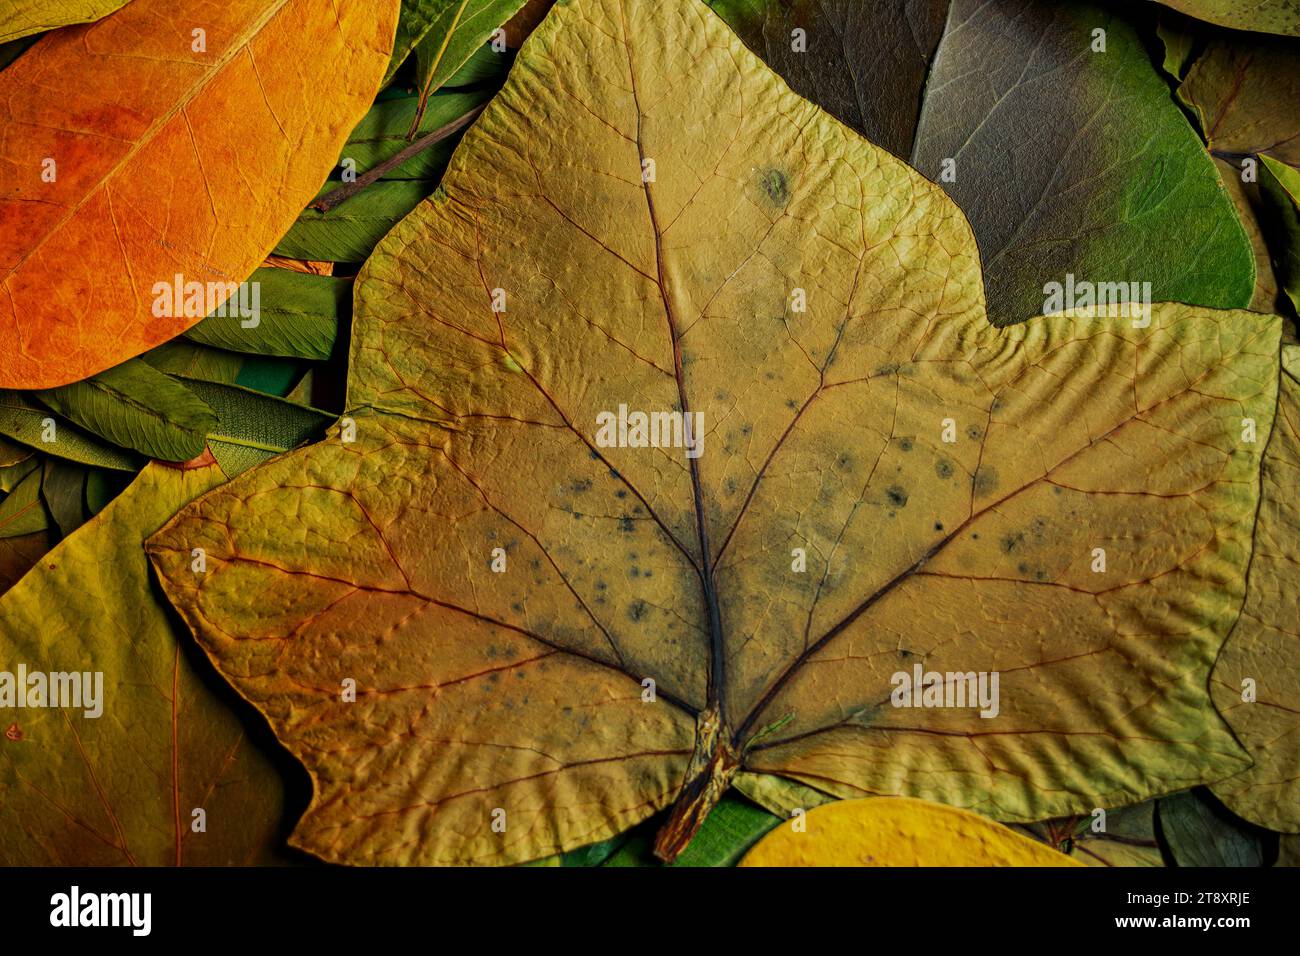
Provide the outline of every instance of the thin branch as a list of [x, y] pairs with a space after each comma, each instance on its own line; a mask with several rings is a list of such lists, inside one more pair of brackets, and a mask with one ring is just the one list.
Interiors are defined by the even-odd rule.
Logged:
[[354, 181], [331, 191], [311, 204], [309, 208], [326, 213], [366, 188], [415, 155], [454, 134], [474, 121], [485, 110], [486, 104], [481, 104], [454, 120], [418, 139], [382, 163], [369, 170]]

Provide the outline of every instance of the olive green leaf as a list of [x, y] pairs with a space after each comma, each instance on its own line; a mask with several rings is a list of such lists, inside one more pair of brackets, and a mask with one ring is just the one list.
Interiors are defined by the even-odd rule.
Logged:
[[1044, 285], [1073, 278], [1093, 284], [1149, 282], [1151, 299], [1220, 307], [1244, 307], [1252, 301], [1255, 273], [1251, 245], [1202, 145], [1176, 105], [1137, 31], [1122, 18], [1095, 4], [1028, 0], [954, 0], [947, 29], [930, 74], [912, 161], [918, 170], [944, 187], [970, 220], [981, 252], [991, 319], [997, 324], [1020, 321], [1044, 310]]
[[85, 501], [85, 489], [89, 469], [85, 466], [50, 458], [45, 461], [41, 492], [41, 497], [61, 536], [65, 538], [82, 525], [88, 517]]
[[125, 6], [128, 0], [0, 0], [0, 43], [56, 28], [96, 21]]
[[21, 820], [23, 825], [0, 827], [0, 865], [224, 865], [269, 862], [282, 811], [283, 789], [274, 767], [250, 743], [228, 693], [211, 689], [208, 663], [179, 642], [170, 617], [153, 590], [141, 541], [182, 505], [225, 479], [214, 464], [185, 470], [153, 463], [108, 508], [59, 545], [0, 599], [0, 658], [11, 673], [21, 664], [29, 672], [102, 674], [101, 714], [88, 717], [86, 706], [5, 711], [11, 732], [0, 737], [0, 803], [8, 820]]
[[396, 180], [377, 182], [349, 200], [323, 213], [309, 208], [302, 213], [276, 247], [276, 254], [294, 257], [337, 262], [363, 262], [388, 231], [434, 191], [437, 182], [424, 180]]
[[14, 537], [28, 535], [45, 530], [49, 525], [47, 514], [41, 499], [40, 490], [43, 479], [43, 469], [35, 468], [26, 474], [9, 493], [0, 500], [0, 537]]
[[740, 38], [796, 90], [876, 144], [905, 159], [911, 154], [927, 74], [943, 31], [950, 0], [879, 0], [869, 3], [851, 0], [710, 0], [710, 5], [735, 31]]
[[1271, 227], [1279, 283], [1289, 297], [1296, 312], [1300, 314], [1300, 170], [1282, 163], [1269, 156], [1260, 156], [1260, 189], [1267, 203], [1264, 214]]
[[1160, 799], [1157, 804], [1160, 831], [1177, 865], [1182, 867], [1209, 866], [1257, 867], [1263, 865], [1265, 849], [1260, 832], [1237, 820], [1212, 798], [1198, 790], [1184, 792]]
[[260, 303], [256, 323], [249, 328], [251, 320], [235, 314], [210, 316], [186, 331], [184, 337], [194, 342], [231, 351], [314, 360], [328, 359], [332, 352], [342, 316], [348, 315], [352, 284], [351, 279], [315, 275], [274, 268], [264, 268], [256, 271], [250, 281], [258, 284]]
[[[349, 161], [358, 175], [378, 166], [412, 144], [406, 135], [415, 116], [418, 104], [418, 96], [402, 96], [379, 100], [354, 129], [341, 153], [341, 163]], [[433, 132], [483, 104], [491, 95], [491, 89], [473, 91], [444, 91], [430, 97], [417, 135]], [[386, 180], [437, 180], [445, 169], [457, 140], [450, 138], [416, 154], [384, 174]]]
[[[770, 0], [713, 0], [712, 6], [796, 90], [911, 164], [947, 191], [968, 217], [981, 252], [990, 319], [998, 326], [1018, 322], [1046, 311], [1049, 284], [1085, 283], [1131, 300], [1149, 289], [1152, 301], [1173, 301], [1224, 308], [1251, 303], [1255, 275], [1251, 245], [1211, 163], [1134, 27], [1106, 8], [1074, 0], [896, 0], [872, 4]], [[791, 50], [794, 29], [805, 30], [808, 52]]]
[[[745, 799], [729, 795], [722, 798], [689, 846], [671, 865], [678, 867], [732, 867], [764, 836], [782, 823], [782, 819]], [[600, 865], [614, 867], [640, 867], [661, 865], [653, 853], [654, 831], [652, 827], [642, 827], [635, 831]]]
[[135, 450], [151, 458], [177, 462], [188, 461], [202, 453], [207, 435], [217, 420], [213, 411], [174, 378], [158, 371], [142, 360], [132, 359], [86, 380], [35, 393], [43, 403], [87, 430], [123, 448]]
[[1189, 16], [1221, 26], [1241, 30], [1300, 36], [1300, 10], [1294, 0], [1157, 0], [1162, 4]]
[[246, 470], [322, 435], [334, 417], [322, 411], [240, 386], [182, 379], [185, 385], [217, 412], [219, 421], [208, 435], [208, 448], [227, 477], [232, 478]]
[[0, 390], [0, 433], [34, 450], [83, 464], [125, 471], [137, 471], [144, 463], [144, 458], [105, 442], [31, 401], [23, 393]]
[[428, 24], [415, 39], [413, 50], [416, 63], [416, 73], [419, 102], [409, 130], [411, 138], [422, 123], [422, 116], [429, 97], [447, 83], [483, 43], [523, 5], [524, 0], [406, 0], [405, 7], [417, 6], [420, 14], [412, 17], [413, 21]]

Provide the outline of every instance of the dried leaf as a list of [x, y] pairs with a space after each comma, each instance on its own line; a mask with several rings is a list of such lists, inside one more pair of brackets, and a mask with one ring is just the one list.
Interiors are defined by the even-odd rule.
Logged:
[[175, 462], [187, 461], [202, 453], [207, 434], [217, 422], [215, 413], [175, 378], [158, 371], [142, 360], [133, 359], [84, 381], [37, 393], [42, 403], [94, 434], [122, 448], [138, 451], [147, 457]]
[[1162, 4], [1192, 17], [1233, 29], [1300, 36], [1300, 11], [1293, 0], [1157, 0]]
[[[971, 222], [981, 251], [991, 318], [998, 324], [1019, 321], [1043, 311], [1045, 287], [1049, 282], [1148, 283], [1153, 301], [1177, 301], [1221, 308], [1248, 306], [1255, 286], [1251, 247], [1201, 143], [1176, 105], [1137, 31], [1125, 19], [1091, 3], [1042, 3], [1035, 0], [954, 0], [946, 33], [931, 71], [912, 161], [919, 171], [943, 185]], [[1104, 51], [1098, 51], [1096, 30], [1104, 31]], [[951, 180], [943, 180], [948, 161]]]
[[139, 456], [102, 441], [93, 435], [83, 431], [45, 408], [38, 406], [21, 393], [0, 391], [0, 433], [38, 451], [83, 464], [126, 471], [137, 471], [145, 462]]
[[711, 0], [710, 5], [736, 32], [742, 40], [799, 92], [876, 144], [903, 158], [911, 155], [927, 74], [944, 29], [950, 0], [881, 0], [871, 3], [849, 0]]
[[1300, 551], [1300, 497], [1295, 493], [1300, 472], [1300, 345], [1287, 346], [1276, 421], [1262, 465], [1262, 496], [1245, 603], [1237, 623], [1215, 666], [1210, 688], [1217, 708], [1254, 759], [1254, 765], [1229, 779], [1213, 784], [1212, 791], [1233, 813], [1260, 826], [1284, 832], [1300, 832], [1300, 636], [1300, 591], [1296, 589], [1295, 560]]
[[260, 305], [256, 323], [249, 327], [250, 319], [234, 315], [211, 315], [185, 332], [185, 337], [194, 342], [237, 352], [318, 360], [328, 359], [332, 353], [341, 318], [348, 315], [352, 286], [351, 279], [322, 276], [275, 268], [264, 268], [256, 271], [250, 280], [259, 284]]
[[859, 866], [913, 867], [920, 866], [1032, 866], [1037, 867], [1080, 866], [1076, 861], [1006, 827], [968, 811], [914, 799], [878, 798], [841, 801], [810, 811], [804, 821], [807, 830], [798, 830], [792, 825], [778, 827], [760, 841], [739, 864], [744, 867]]
[[129, 0], [0, 0], [0, 43], [6, 42], [59, 27], [96, 21], [114, 12], [126, 4]]
[[1156, 834], [1155, 812], [1156, 801], [1150, 800], [1132, 806], [1105, 810], [1103, 814], [1093, 813], [1083, 816], [1047, 821], [1013, 827], [1085, 865], [1095, 867], [1163, 867], [1165, 863]]
[[40, 496], [43, 473], [42, 468], [36, 468], [26, 474], [0, 502], [0, 538], [25, 536], [44, 531], [50, 524]]
[[[167, 612], [150, 591], [149, 568], [139, 543], [185, 502], [224, 479], [216, 466], [182, 470], [151, 463], [128, 490], [55, 550], [0, 600], [0, 659], [11, 674], [22, 663], [29, 672], [102, 673], [101, 715], [87, 718], [85, 708], [6, 710], [7, 719], [16, 713], [22, 739], [0, 738], [0, 801], [8, 820], [21, 820], [23, 825], [0, 828], [0, 863], [7, 865], [225, 865], [268, 861], [282, 810], [283, 788], [271, 763], [251, 745], [227, 698], [206, 687], [206, 663], [195, 663], [178, 642]], [[194, 810], [204, 810], [205, 832], [196, 832]]]
[[[791, 92], [695, 0], [578, 0], [559, 6], [522, 50], [505, 88], [466, 136], [438, 193], [387, 235], [358, 278], [347, 413], [328, 439], [252, 470], [186, 508], [148, 543], [165, 590], [216, 665], [312, 773], [316, 794], [292, 841], [324, 859], [357, 863], [522, 863], [605, 840], [672, 804], [655, 852], [674, 859], [740, 770], [779, 775], [839, 796], [904, 793], [977, 809], [1006, 820], [1035, 820], [1137, 801], [1237, 772], [1247, 761], [1208, 700], [1207, 674], [1243, 600], [1263, 446], [1240, 441], [1243, 415], [1267, 432], [1276, 401], [1279, 319], [1176, 305], [1155, 306], [1147, 328], [1125, 318], [1056, 316], [998, 330], [986, 320], [976, 246], [962, 214], [937, 187]], [[999, 711], [890, 706], [897, 679], [924, 671], [1000, 675]], [[597, 433], [620, 406], [703, 415], [698, 459], [678, 447], [612, 447]], [[539, 126], [520, 126], [560, 89], [566, 106]], [[187, 568], [193, 547], [208, 553], [208, 573], [197, 579]]]
[[[84, 379], [173, 337], [208, 313], [154, 315], [158, 283], [220, 283], [208, 296], [212, 308], [255, 269], [318, 188], [346, 135], [374, 98], [395, 25], [398, 0], [342, 0], [328, 17], [313, 0], [240, 0], [214, 5], [203, 0], [136, 0], [105, 21], [51, 33], [0, 75], [5, 127], [0, 162], [11, 185], [0, 199], [0, 229], [13, 239], [0, 252], [0, 278], [8, 294], [0, 298], [0, 387], [48, 388]], [[96, 263], [93, 279], [71, 263]]]
[[1258, 867], [1263, 865], [1264, 847], [1260, 834], [1247, 828], [1210, 799], [1195, 791], [1187, 791], [1158, 801], [1160, 828], [1178, 866], [1224, 867]]
[[362, 262], [367, 259], [377, 243], [403, 218], [434, 191], [437, 184], [434, 180], [379, 181], [353, 198], [326, 212], [306, 209], [276, 246], [276, 252], [283, 255], [327, 260], [333, 262]]

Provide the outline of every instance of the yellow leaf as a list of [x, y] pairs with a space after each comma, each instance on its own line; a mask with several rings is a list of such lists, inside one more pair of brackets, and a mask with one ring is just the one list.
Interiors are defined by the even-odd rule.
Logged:
[[[1278, 318], [1160, 304], [1149, 315], [1060, 315], [1000, 329], [987, 322], [977, 250], [965, 218], [939, 188], [790, 91], [698, 0], [573, 0], [557, 7], [523, 47], [506, 86], [462, 141], [438, 192], [387, 234], [357, 279], [346, 419], [326, 440], [251, 471], [192, 505], [149, 541], [165, 590], [216, 664], [311, 771], [317, 791], [293, 841], [321, 858], [350, 863], [514, 863], [601, 841], [672, 805], [657, 851], [673, 859], [741, 770], [780, 776], [841, 798], [874, 794], [921, 796], [1013, 822], [1088, 813], [1228, 776], [1247, 761], [1208, 699], [1207, 675], [1243, 600], [1263, 445], [1240, 440], [1243, 415], [1267, 435], [1277, 394]], [[632, 412], [703, 425], [641, 442], [613, 426]], [[946, 706], [892, 698], [918, 667]], [[200, 580], [186, 570], [192, 547], [208, 552], [210, 572]]]
[[1214, 793], [1236, 814], [1267, 829], [1300, 834], [1300, 598], [1296, 573], [1300, 546], [1300, 345], [1286, 346], [1276, 423], [1265, 454], [1262, 470], [1263, 499], [1260, 506], [1254, 556], [1250, 566], [1246, 600], [1239, 619], [1214, 669], [1211, 690], [1217, 707], [1256, 762], [1251, 768], [1211, 786]]
[[841, 801], [809, 811], [802, 821], [807, 830], [797, 831], [794, 820], [771, 831], [739, 862], [742, 867], [858, 866], [901, 867], [1083, 866], [1078, 861], [977, 814], [930, 802], [904, 798], [873, 798]]

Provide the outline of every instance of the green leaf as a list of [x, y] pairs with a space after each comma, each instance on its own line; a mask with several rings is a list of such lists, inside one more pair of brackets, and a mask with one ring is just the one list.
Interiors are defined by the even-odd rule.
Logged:
[[275, 254], [297, 258], [338, 262], [361, 262], [367, 259], [374, 247], [386, 233], [435, 190], [436, 183], [424, 180], [409, 181], [379, 181], [349, 200], [325, 213], [310, 209], [304, 211], [275, 249]]
[[41, 496], [62, 537], [67, 537], [83, 524], [88, 516], [85, 506], [85, 489], [88, 470], [85, 466], [50, 459], [45, 462]]
[[0, 391], [0, 433], [36, 450], [83, 464], [123, 471], [137, 471], [145, 463], [139, 456], [106, 443], [28, 400], [22, 392]]
[[42, 459], [34, 457], [0, 468], [0, 492], [6, 494], [11, 493], [23, 479], [34, 470], [41, 469]]
[[[1045, 311], [1046, 285], [1053, 282], [1150, 283], [1150, 302], [1174, 301], [1218, 308], [1244, 307], [1252, 301], [1256, 273], [1250, 243], [1203, 147], [1176, 105], [1134, 27], [1093, 4], [1068, 2], [1046, 4], [1025, 0], [954, 0], [946, 33], [931, 70], [912, 165], [947, 190], [971, 222], [981, 252], [990, 318], [997, 326], [1021, 321]], [[1096, 30], [1104, 30], [1105, 52], [1096, 50]], [[955, 174], [955, 182], [944, 181], [945, 167]]]
[[42, 531], [48, 527], [47, 515], [40, 496], [43, 473], [39, 468], [28, 473], [0, 503], [0, 538], [20, 536]]
[[1260, 172], [1260, 187], [1269, 204], [1269, 214], [1276, 238], [1275, 244], [1278, 276], [1295, 309], [1300, 313], [1300, 172], [1266, 155], [1261, 157]]
[[34, 454], [33, 450], [0, 438], [0, 470], [27, 460]]
[[198, 343], [237, 352], [318, 360], [327, 359], [332, 353], [341, 317], [347, 314], [352, 289], [352, 279], [306, 274], [278, 268], [264, 268], [256, 271], [250, 281], [258, 284], [259, 308], [256, 325], [249, 328], [242, 323], [253, 320], [234, 315], [212, 315], [186, 331], [185, 338]]
[[127, 0], [18, 0], [0, 0], [0, 42], [6, 42], [59, 27], [96, 21], [112, 13], [126, 4]]
[[[894, 0], [873, 4], [803, 0], [713, 0], [712, 6], [799, 92], [911, 164], [947, 191], [968, 218], [980, 247], [990, 321], [1001, 326], [1047, 312], [1048, 285], [1074, 280], [1094, 284], [1150, 282], [1151, 302], [1172, 301], [1223, 308], [1249, 305], [1255, 278], [1251, 245], [1213, 166], [1133, 26], [1101, 7], [1072, 0]], [[805, 29], [808, 53], [791, 51], [793, 29]], [[1105, 31], [1105, 52], [1093, 52], [1096, 30]]]
[[[388, 98], [376, 103], [353, 131], [341, 154], [340, 165], [346, 160], [352, 160], [359, 175], [383, 163], [412, 144], [406, 135], [415, 116], [419, 100], [417, 95]], [[464, 115], [490, 98], [492, 90], [467, 91], [447, 91], [429, 97], [417, 136], [430, 133]], [[384, 180], [437, 180], [443, 173], [459, 137], [450, 137], [418, 153], [385, 174]]]
[[134, 449], [151, 458], [177, 462], [188, 461], [202, 453], [207, 433], [217, 421], [214, 412], [174, 378], [158, 371], [143, 361], [132, 359], [87, 380], [36, 393], [42, 402], [88, 430], [124, 448]]
[[[905, 159], [911, 154], [927, 72], [943, 32], [950, 0], [879, 0], [869, 3], [850, 0], [713, 0], [709, 4], [733, 29], [741, 39], [796, 90], [881, 147]], [[796, 48], [794, 30], [802, 30], [807, 49]]]
[[226, 475], [231, 477], [323, 434], [335, 417], [322, 411], [242, 387], [185, 379], [185, 384], [218, 414], [219, 422], [208, 435], [208, 447]]
[[[671, 866], [682, 867], [733, 867], [755, 843], [771, 830], [782, 823], [781, 819], [745, 799], [725, 795], [708, 817], [693, 841]], [[661, 865], [652, 852], [654, 832], [653, 827], [643, 827], [601, 865], [616, 867]]]
[[248, 360], [246, 356], [224, 350], [200, 345], [179, 336], [141, 355], [141, 359], [159, 371], [169, 374], [225, 383], [234, 382]]
[[1264, 847], [1258, 830], [1240, 821], [1213, 799], [1198, 789], [1177, 794], [1158, 800], [1158, 819], [1161, 832], [1177, 865], [1185, 867], [1203, 866], [1258, 867], [1263, 865]]
[[449, 90], [464, 87], [484, 85], [499, 85], [503, 80], [515, 58], [515, 51], [509, 49], [499, 52], [488, 42], [479, 47], [465, 62], [456, 73], [447, 80], [445, 86]]
[[419, 5], [427, 12], [429, 26], [413, 47], [416, 64], [417, 89], [423, 99], [440, 89], [453, 77], [479, 47], [504, 23], [523, 6], [524, 0], [424, 0]]

